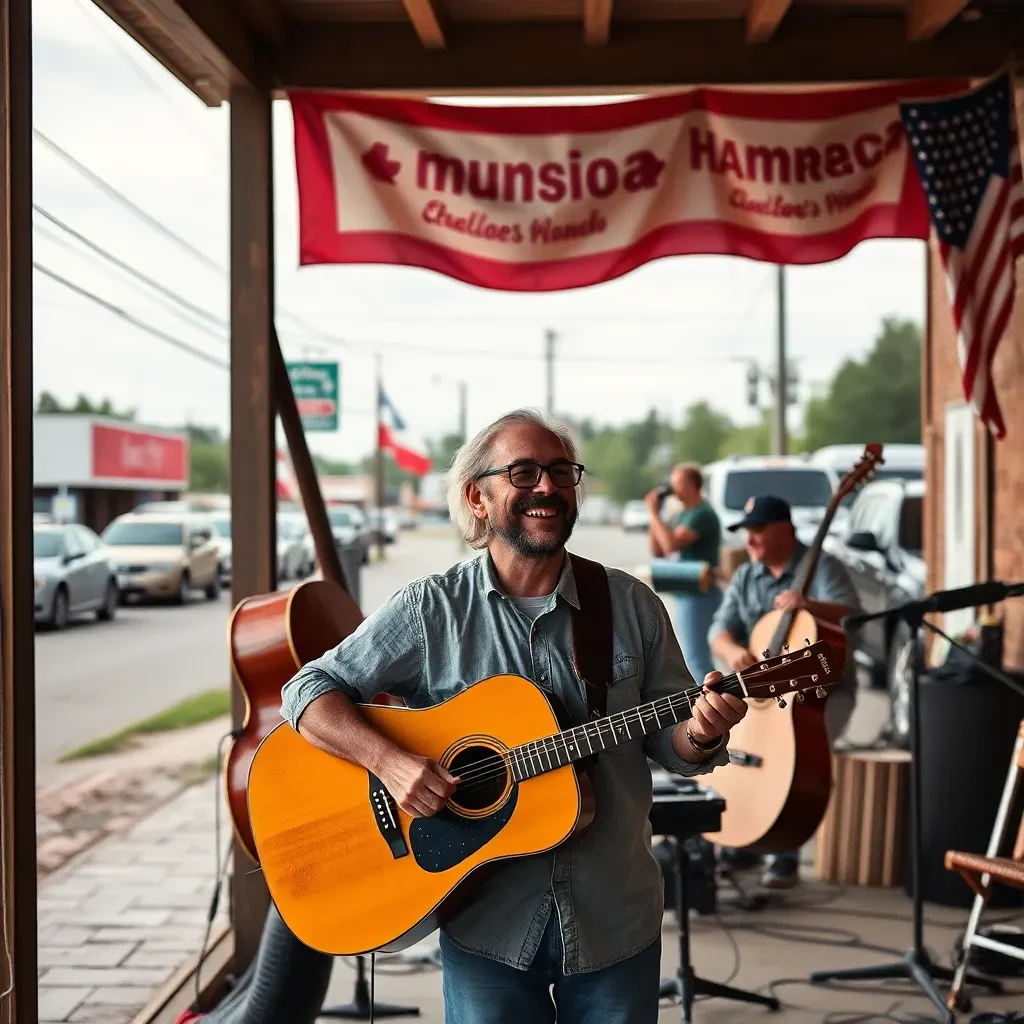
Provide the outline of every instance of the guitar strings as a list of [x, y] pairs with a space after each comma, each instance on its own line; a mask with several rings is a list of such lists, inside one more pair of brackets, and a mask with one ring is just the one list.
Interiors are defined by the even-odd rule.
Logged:
[[[699, 697], [703, 690], [702, 686], [676, 694], [668, 696], [638, 707], [525, 744], [511, 749], [507, 755], [492, 755], [467, 765], [468, 770], [460, 773], [459, 789], [470, 789], [512, 771], [512, 757], [517, 754], [531, 764], [543, 754], [547, 755], [558, 752], [557, 742], [561, 740], [563, 748], [567, 748], [567, 739], [571, 738], [575, 746], [579, 747], [579, 740], [574, 734], [581, 729], [588, 738], [588, 743], [593, 748], [587, 728], [597, 726], [598, 740], [603, 735], [601, 727], [606, 721], [614, 736], [616, 721], [620, 721], [628, 729], [630, 722], [644, 726], [660, 719], [659, 712], [674, 714], [677, 709], [692, 710], [693, 696]], [[721, 679], [716, 689], [727, 692], [730, 686], [739, 679], [735, 674]], [[548, 768], [552, 759], [548, 755]]]
[[[552, 767], [550, 754], [558, 752], [557, 741], [561, 739], [563, 747], [567, 748], [566, 737], [571, 738], [578, 747], [580, 740], [573, 734], [580, 729], [586, 730], [591, 724], [598, 727], [598, 739], [602, 736], [601, 723], [607, 722], [614, 736], [614, 720], [620, 720], [628, 728], [630, 721], [644, 725], [659, 719], [658, 709], [676, 712], [676, 705], [686, 701], [686, 708], [692, 711], [692, 696], [699, 696], [704, 690], [703, 685], [690, 690], [686, 690], [596, 721], [513, 748], [505, 755], [492, 755], [467, 765], [468, 771], [460, 772], [458, 789], [469, 790], [513, 772], [513, 756], [517, 754], [533, 768], [534, 759], [539, 760], [542, 754], [547, 755], [548, 769]], [[739, 679], [738, 674], [731, 674], [722, 678], [715, 688], [720, 692], [728, 692]], [[583, 733], [588, 736], [588, 744], [592, 746], [589, 734]]]

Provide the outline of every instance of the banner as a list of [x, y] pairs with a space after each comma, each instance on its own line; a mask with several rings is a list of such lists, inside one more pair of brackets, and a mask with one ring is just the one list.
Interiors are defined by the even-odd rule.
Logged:
[[776, 263], [805, 264], [835, 260], [868, 238], [928, 238], [929, 216], [900, 118], [900, 100], [943, 96], [964, 87], [960, 82], [930, 81], [812, 92], [699, 89], [605, 105], [547, 107], [464, 107], [413, 100], [297, 91], [291, 93], [300, 209], [300, 262], [410, 265], [430, 269], [477, 286], [501, 290], [540, 291], [576, 288], [615, 278], [659, 257], [688, 254], [728, 254]]
[[337, 362], [288, 362], [287, 369], [305, 432], [336, 432], [339, 424], [339, 368]]

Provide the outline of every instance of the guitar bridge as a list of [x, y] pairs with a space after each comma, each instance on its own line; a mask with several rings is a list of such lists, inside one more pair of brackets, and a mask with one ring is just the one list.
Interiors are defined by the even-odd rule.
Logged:
[[382, 837], [388, 845], [394, 859], [406, 856], [409, 850], [404, 838], [399, 821], [397, 806], [393, 798], [381, 781], [373, 773], [369, 773], [369, 796], [377, 825]]

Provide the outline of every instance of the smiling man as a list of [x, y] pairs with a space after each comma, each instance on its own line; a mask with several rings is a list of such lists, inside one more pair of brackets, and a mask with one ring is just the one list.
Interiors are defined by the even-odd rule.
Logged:
[[[574, 725], [588, 720], [587, 690], [573, 667], [573, 613], [595, 598], [575, 575], [565, 547], [575, 525], [583, 471], [571, 433], [530, 410], [519, 410], [489, 425], [458, 453], [449, 475], [449, 509], [464, 540], [482, 553], [442, 574], [414, 581], [397, 593], [337, 648], [304, 668], [285, 687], [282, 714], [305, 738], [328, 752], [360, 764], [379, 777], [405, 812], [416, 817], [439, 812], [458, 783], [440, 765], [398, 747], [368, 727], [354, 706], [386, 691], [414, 707], [434, 706], [483, 678], [509, 673], [531, 678], [562, 706]], [[569, 1024], [653, 1024], [657, 1021], [663, 889], [659, 865], [651, 852], [647, 827], [653, 787], [646, 757], [681, 775], [696, 775], [727, 762], [727, 732], [747, 711], [744, 701], [712, 690], [718, 674], [710, 674], [689, 721], [597, 755], [595, 768], [596, 820], [582, 837], [551, 852], [500, 864], [474, 892], [472, 901], [446, 923], [440, 939], [447, 1024], [497, 1024], [512, 1021]], [[647, 586], [625, 573], [590, 564], [606, 577], [613, 639], [606, 710], [612, 714], [693, 686], [663, 602]]]

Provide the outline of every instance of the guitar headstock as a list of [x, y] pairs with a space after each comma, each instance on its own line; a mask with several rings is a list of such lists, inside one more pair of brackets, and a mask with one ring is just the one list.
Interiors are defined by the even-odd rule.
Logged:
[[841, 479], [832, 500], [833, 504], [837, 506], [850, 494], [864, 483], [868, 481], [880, 465], [884, 464], [882, 443], [874, 442], [865, 445], [864, 451], [860, 459]]
[[746, 696], [757, 699], [776, 698], [784, 708], [783, 696], [788, 693], [797, 695], [797, 699], [802, 701], [804, 691], [812, 690], [822, 698], [827, 688], [839, 682], [844, 675], [844, 665], [839, 663], [829, 644], [821, 640], [772, 657], [766, 658], [740, 673]]

